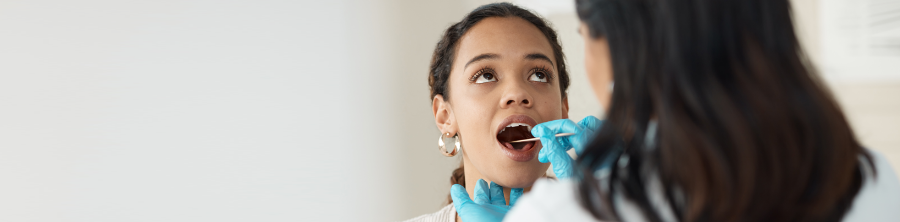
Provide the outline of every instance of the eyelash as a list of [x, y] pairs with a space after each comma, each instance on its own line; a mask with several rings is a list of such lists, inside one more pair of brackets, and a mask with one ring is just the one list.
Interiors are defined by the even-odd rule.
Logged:
[[546, 82], [550, 82], [553, 78], [554, 77], [552, 72], [550, 70], [543, 66], [539, 67], [538, 67], [531, 70], [529, 75], [531, 75], [539, 72], [543, 72], [545, 75], [548, 81]]
[[[543, 72], [548, 80], [547, 82], [549, 82], [554, 79], [553, 78], [554, 76], [552, 72], [547, 68], [543, 66], [535, 68], [534, 68], [529, 72], [529, 76], [539, 72]], [[496, 75], [494, 70], [493, 69], [489, 67], [485, 67], [476, 72], [474, 75], [469, 78], [470, 83], [471, 82], [475, 82], [478, 78], [487, 73], [490, 73]]]
[[[478, 71], [472, 76], [469, 79], [470, 82], [475, 82], [478, 78], [487, 73], [490, 73], [496, 75], [493, 69], [488, 67], [484, 67], [486, 68], [483, 68]], [[496, 79], [496, 76], [495, 77]]]

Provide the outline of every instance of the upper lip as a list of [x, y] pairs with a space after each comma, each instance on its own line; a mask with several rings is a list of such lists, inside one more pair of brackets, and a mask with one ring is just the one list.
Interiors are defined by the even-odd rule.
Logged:
[[513, 115], [509, 116], [500, 122], [500, 123], [495, 131], [495, 135], [497, 134], [507, 126], [514, 123], [523, 123], [529, 125], [529, 128], [533, 127], [537, 124], [535, 120], [529, 116], [520, 114], [515, 114], [517, 115]]

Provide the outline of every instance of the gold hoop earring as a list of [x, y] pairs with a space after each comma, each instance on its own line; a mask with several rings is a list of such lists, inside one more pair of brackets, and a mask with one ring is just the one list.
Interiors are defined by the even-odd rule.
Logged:
[[[461, 150], [461, 146], [460, 139], [461, 141], [459, 134], [454, 135], [455, 141], [455, 147], [449, 153], [446, 149], [445, 142], [444, 143], [445, 134], [441, 134], [439, 138], [439, 150], [443, 155], [448, 157], [452, 157], [459, 153]], [[446, 137], [449, 137], [450, 133], [446, 133]]]

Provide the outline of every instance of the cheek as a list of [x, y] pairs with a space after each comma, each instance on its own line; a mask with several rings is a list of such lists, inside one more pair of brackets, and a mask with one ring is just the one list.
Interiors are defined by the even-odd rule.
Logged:
[[541, 122], [564, 118], [563, 117], [561, 94], [557, 85], [552, 88], [549, 93], [540, 93], [540, 98], [537, 98], [538, 100], [543, 101], [539, 106], [535, 106], [540, 114], [541, 119], [537, 120], [537, 121]]
[[601, 49], [589, 50], [595, 47], [588, 47], [585, 53], [585, 66], [589, 81], [594, 88], [606, 88], [611, 79], [612, 70], [611, 63], [609, 56], [601, 52], [595, 52]]
[[598, 71], [596, 63], [593, 61], [596, 61], [595, 57], [589, 48], [585, 47], [584, 57], [584, 61], [586, 73], [589, 80], [592, 81]]
[[460, 133], [464, 135], [463, 146], [467, 145], [474, 148], [484, 146], [486, 142], [490, 139], [491, 129], [491, 119], [496, 111], [496, 101], [500, 99], [490, 99], [488, 94], [480, 97], [459, 97], [458, 103], [455, 107], [455, 114], [458, 121]]
[[483, 127], [482, 123], [488, 122], [494, 109], [493, 107], [499, 99], [491, 91], [490, 87], [474, 87], [469, 85], [468, 80], [459, 80], [450, 83], [450, 93], [454, 96], [450, 98], [454, 111], [454, 117], [456, 118], [460, 133], [469, 137], [475, 137]]
[[586, 47], [585, 56], [585, 66], [587, 74], [587, 78], [590, 83], [593, 90], [598, 101], [602, 107], [607, 108], [609, 105], [611, 98], [611, 92], [609, 87], [612, 82], [612, 68], [610, 59], [608, 54], [596, 51], [603, 49], [597, 49], [594, 47]]

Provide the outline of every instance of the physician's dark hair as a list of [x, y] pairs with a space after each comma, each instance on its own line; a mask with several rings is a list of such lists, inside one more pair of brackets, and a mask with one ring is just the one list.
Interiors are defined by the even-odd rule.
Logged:
[[[501, 2], [484, 5], [477, 8], [466, 15], [461, 21], [450, 26], [446, 30], [437, 44], [433, 54], [429, 72], [428, 80], [431, 92], [430, 100], [437, 95], [442, 95], [445, 100], [449, 100], [448, 93], [448, 81], [460, 38], [472, 27], [482, 20], [487, 18], [496, 17], [515, 17], [520, 18], [534, 25], [548, 40], [552, 48], [558, 72], [558, 78], [560, 90], [564, 99], [567, 96], [566, 91], [569, 85], [569, 78], [566, 66], [564, 54], [556, 33], [548, 24], [544, 19], [527, 10], [507, 2]], [[461, 163], [459, 168], [453, 171], [450, 180], [451, 184], [460, 184], [465, 186], [464, 169]], [[448, 202], [452, 203], [452, 199], [448, 196]]]
[[[579, 19], [588, 26], [590, 38], [607, 40], [609, 46], [615, 84], [605, 123], [576, 163], [581, 204], [599, 219], [625, 220], [615, 206], [614, 196], [633, 202], [646, 221], [841, 221], [850, 208], [865, 177], [863, 166], [874, 168], [871, 157], [857, 140], [838, 104], [820, 80], [803, 52], [795, 35], [789, 0], [576, 0]], [[661, 201], [653, 199], [662, 194]]]

